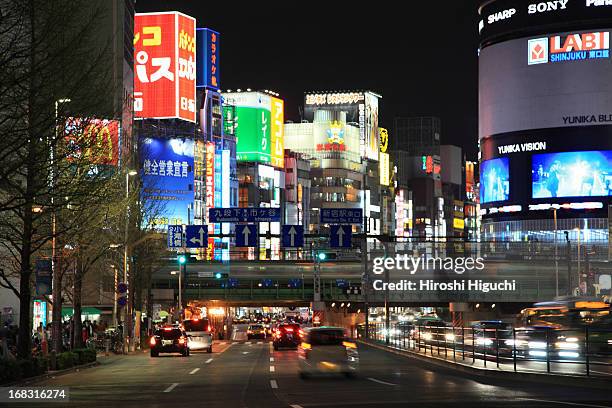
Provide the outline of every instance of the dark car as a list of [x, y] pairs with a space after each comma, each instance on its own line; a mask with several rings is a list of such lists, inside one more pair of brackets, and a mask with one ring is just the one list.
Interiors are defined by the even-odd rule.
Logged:
[[265, 339], [266, 337], [266, 330], [263, 324], [252, 324], [248, 326], [247, 332], [247, 336], [248, 340], [255, 338]]
[[275, 351], [282, 347], [292, 348], [297, 349], [302, 340], [304, 333], [301, 329], [299, 324], [293, 323], [287, 323], [283, 324], [279, 324], [274, 332], [273, 339], [273, 347]]
[[480, 353], [494, 356], [498, 354], [504, 356], [512, 355], [513, 333], [512, 326], [508, 323], [498, 320], [487, 320], [476, 322], [472, 324], [472, 331], [471, 336], [466, 334], [465, 343], [469, 345], [472, 343], [476, 353]]
[[184, 331], [177, 327], [163, 327], [163, 328], [156, 330], [150, 341], [150, 353], [151, 357], [158, 357], [160, 353], [179, 353], [184, 357], [189, 356], [188, 336]]

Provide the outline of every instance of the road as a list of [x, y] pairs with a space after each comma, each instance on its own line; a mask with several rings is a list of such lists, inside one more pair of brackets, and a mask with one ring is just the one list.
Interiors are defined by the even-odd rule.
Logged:
[[[292, 350], [273, 351], [269, 343], [262, 341], [253, 341], [245, 343], [217, 343], [213, 354], [193, 353], [190, 357], [166, 356], [151, 358], [145, 353], [122, 357], [111, 363], [46, 380], [34, 386], [70, 386], [71, 401], [67, 404], [27, 404], [28, 407], [42, 406], [91, 407], [159, 407], [170, 408], [203, 406], [208, 407], [293, 407], [375, 407], [424, 406], [455, 407], [459, 406], [482, 407], [557, 407], [570, 406], [603, 407], [612, 406], [609, 392], [599, 390], [525, 383], [486, 383], [463, 377], [459, 373], [431, 367], [412, 359], [397, 356], [388, 352], [360, 345], [361, 371], [356, 378], [315, 378], [304, 380], [297, 375], [298, 361], [297, 352]], [[10, 404], [16, 407], [25, 404]]]

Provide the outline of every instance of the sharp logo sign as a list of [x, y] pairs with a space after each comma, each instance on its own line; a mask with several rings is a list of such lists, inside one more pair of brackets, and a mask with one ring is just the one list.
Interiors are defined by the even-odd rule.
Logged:
[[564, 37], [560, 36], [554, 36], [549, 38], [544, 38], [532, 39], [528, 41], [528, 65], [540, 64], [551, 62], [577, 61], [595, 59], [605, 59], [610, 57], [610, 32], [596, 32], [594, 33], [570, 34]]
[[492, 14], [488, 16], [488, 24], [492, 24], [499, 21], [511, 18], [517, 11], [514, 7], [509, 9], [505, 10]]
[[528, 13], [533, 14], [542, 13], [552, 11], [562, 10], [566, 9], [569, 0], [558, 0], [554, 1], [546, 1], [528, 5]]

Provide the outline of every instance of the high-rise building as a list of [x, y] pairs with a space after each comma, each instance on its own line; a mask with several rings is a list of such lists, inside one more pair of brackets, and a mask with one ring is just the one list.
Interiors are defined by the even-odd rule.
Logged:
[[429, 155], [434, 156], [439, 154], [441, 128], [440, 119], [436, 117], [399, 117], [394, 119], [394, 128], [391, 140], [391, 149], [395, 151], [403, 151], [407, 152], [409, 156], [418, 156]]

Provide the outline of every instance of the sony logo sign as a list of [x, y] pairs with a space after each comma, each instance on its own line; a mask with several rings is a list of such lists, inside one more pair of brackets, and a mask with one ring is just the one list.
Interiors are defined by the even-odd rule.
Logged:
[[612, 6], [612, 0], [586, 0], [586, 6], [588, 7], [593, 6], [597, 7], [598, 6]]
[[508, 145], [498, 146], [499, 154], [507, 154], [520, 152], [539, 151], [546, 150], [546, 142], [527, 142], [529, 143], [512, 144]]
[[567, 8], [567, 4], [569, 0], [557, 0], [553, 1], [547, 1], [528, 5], [528, 13], [531, 14], [541, 13], [545, 12], [552, 11], [562, 10]]
[[511, 18], [516, 12], [517, 11], [514, 7], [509, 9], [505, 10], [494, 13], [488, 16], [488, 21], [487, 19], [488, 24], [492, 24], [499, 21]]

